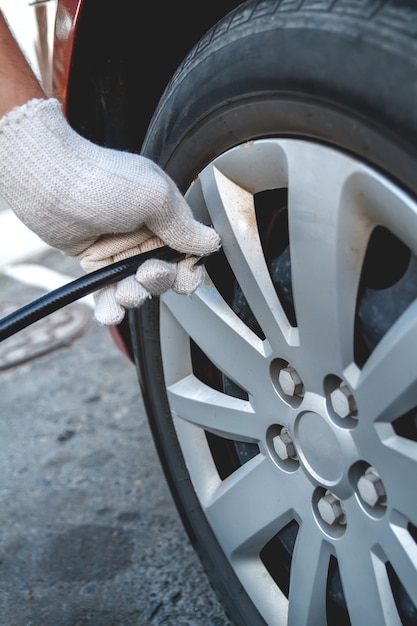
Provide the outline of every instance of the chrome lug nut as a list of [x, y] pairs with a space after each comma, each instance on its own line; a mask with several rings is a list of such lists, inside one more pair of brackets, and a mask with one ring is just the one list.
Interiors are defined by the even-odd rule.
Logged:
[[287, 429], [282, 427], [280, 434], [273, 438], [273, 444], [275, 451], [281, 460], [296, 459], [297, 455], [295, 447], [292, 439]]
[[282, 390], [286, 395], [291, 396], [297, 396], [301, 395], [304, 391], [304, 387], [300, 377], [295, 369], [290, 366], [286, 366], [288, 367], [282, 368], [279, 374], [278, 380]]
[[323, 497], [319, 500], [317, 505], [320, 516], [328, 525], [342, 524], [346, 524], [346, 517], [343, 505], [340, 499], [328, 490]]
[[372, 507], [379, 505], [386, 505], [386, 494], [384, 486], [380, 477], [374, 467], [368, 467], [364, 474], [360, 478], [357, 485], [360, 496], [365, 503]]
[[345, 383], [341, 383], [330, 395], [330, 400], [333, 410], [340, 418], [344, 419], [348, 417], [357, 417], [357, 407], [353, 395], [348, 387]]

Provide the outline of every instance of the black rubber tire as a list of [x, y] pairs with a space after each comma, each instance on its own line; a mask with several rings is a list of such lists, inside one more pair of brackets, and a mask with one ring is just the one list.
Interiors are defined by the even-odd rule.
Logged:
[[[417, 108], [414, 103], [417, 80], [417, 7], [416, 2], [298, 0], [274, 1], [256, 0], [247, 2], [217, 25], [189, 55], [168, 86], [151, 123], [143, 148], [143, 153], [161, 164], [184, 192], [202, 169], [214, 158], [226, 150], [248, 140], [263, 137], [298, 137], [334, 146], [373, 166], [413, 195], [417, 196]], [[175, 435], [166, 398], [159, 342], [159, 301], [155, 299], [130, 316], [136, 361], [151, 428], [170, 488], [189, 536], [230, 619], [239, 626], [257, 626], [265, 623], [240, 584], [219, 546], [200, 508]]]

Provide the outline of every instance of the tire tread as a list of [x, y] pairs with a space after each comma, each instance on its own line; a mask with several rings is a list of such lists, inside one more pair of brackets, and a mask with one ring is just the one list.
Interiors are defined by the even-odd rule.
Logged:
[[[211, 28], [189, 53], [174, 75], [168, 88], [174, 83], [181, 79], [181, 75], [195, 62], [205, 49], [212, 46], [216, 41], [220, 41], [228, 34], [250, 22], [253, 28], [254, 20], [262, 19], [266, 16], [279, 18], [280, 15], [290, 14], [308, 17], [313, 14], [317, 17], [321, 14], [332, 15], [350, 21], [350, 27], [355, 26], [358, 33], [360, 25], [374, 26], [379, 30], [383, 27], [398, 37], [408, 40], [408, 45], [414, 43], [417, 49], [417, 2], [410, 0], [395, 1], [391, 0], [250, 0], [238, 7], [230, 13], [220, 22]], [[317, 20], [312, 21], [321, 27]]]

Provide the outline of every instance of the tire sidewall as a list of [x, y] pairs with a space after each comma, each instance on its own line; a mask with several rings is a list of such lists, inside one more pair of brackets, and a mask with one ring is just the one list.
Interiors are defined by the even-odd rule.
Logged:
[[[268, 3], [250, 2], [226, 19], [227, 27], [214, 29], [209, 45], [197, 47], [184, 62], [166, 90], [155, 113], [143, 145], [143, 152], [167, 170], [183, 191], [209, 162], [224, 151], [241, 143], [263, 137], [291, 137], [308, 139], [338, 148], [376, 168], [411, 193], [417, 195], [415, 169], [417, 157], [417, 112], [416, 99], [417, 69], [417, 47], [414, 39], [404, 37], [401, 32], [387, 30], [376, 23], [342, 14], [295, 12], [282, 13], [276, 8], [268, 14], [256, 13], [256, 8]], [[236, 15], [250, 16], [250, 20], [239, 20]]]

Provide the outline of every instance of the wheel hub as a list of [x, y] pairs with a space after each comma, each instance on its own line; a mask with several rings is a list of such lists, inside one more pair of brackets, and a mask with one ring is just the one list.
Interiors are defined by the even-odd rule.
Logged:
[[311, 475], [317, 480], [326, 485], [334, 484], [340, 480], [343, 474], [344, 464], [341, 447], [336, 436], [333, 431], [332, 428], [322, 416], [314, 412], [308, 411], [299, 415], [296, 421], [295, 430], [295, 443], [298, 455], [304, 466]]

